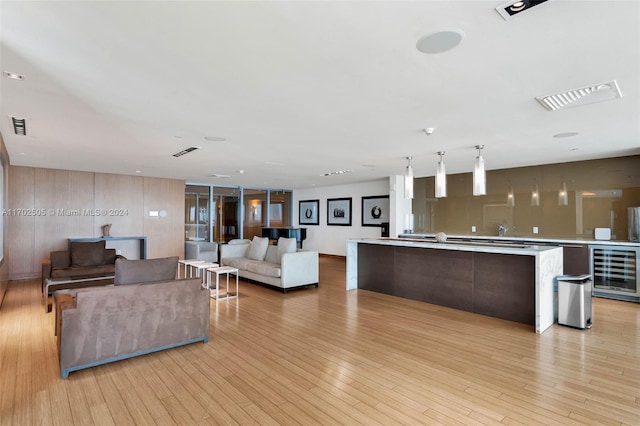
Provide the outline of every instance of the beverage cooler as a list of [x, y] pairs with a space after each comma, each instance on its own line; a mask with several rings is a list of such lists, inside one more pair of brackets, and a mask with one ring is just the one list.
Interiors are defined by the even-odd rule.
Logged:
[[607, 245], [590, 245], [590, 267], [593, 280], [593, 296], [613, 298], [616, 299], [640, 302], [640, 290], [638, 286], [638, 277], [640, 274], [640, 247]]

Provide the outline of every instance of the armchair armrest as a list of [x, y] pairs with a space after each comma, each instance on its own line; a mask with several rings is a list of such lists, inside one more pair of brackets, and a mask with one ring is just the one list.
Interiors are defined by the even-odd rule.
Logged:
[[41, 293], [44, 293], [45, 284], [45, 280], [49, 278], [50, 278], [51, 274], [52, 267], [50, 258], [45, 258], [42, 262], [42, 267]]
[[317, 251], [299, 251], [292, 253], [286, 253], [282, 255], [281, 264], [281, 280], [283, 288], [309, 284], [317, 284], [319, 281], [319, 256]]

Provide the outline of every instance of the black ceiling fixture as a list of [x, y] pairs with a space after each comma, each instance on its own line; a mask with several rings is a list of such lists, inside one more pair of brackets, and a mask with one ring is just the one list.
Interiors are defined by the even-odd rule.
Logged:
[[496, 8], [499, 13], [506, 19], [508, 19], [513, 16], [522, 12], [530, 9], [543, 3], [547, 2], [549, 0], [516, 0], [502, 5]]
[[191, 147], [187, 148], [172, 155], [175, 157], [179, 157], [189, 153], [198, 149], [200, 148], [198, 147]]
[[26, 136], [26, 119], [22, 118], [11, 117], [13, 126], [14, 134], [19, 135]]

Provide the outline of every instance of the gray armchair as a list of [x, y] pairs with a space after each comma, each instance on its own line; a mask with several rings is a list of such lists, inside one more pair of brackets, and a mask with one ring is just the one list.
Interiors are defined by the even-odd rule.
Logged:
[[185, 242], [185, 259], [193, 260], [194, 259], [217, 263], [218, 261], [218, 244], [214, 242], [192, 242], [188, 241], [190, 242]]

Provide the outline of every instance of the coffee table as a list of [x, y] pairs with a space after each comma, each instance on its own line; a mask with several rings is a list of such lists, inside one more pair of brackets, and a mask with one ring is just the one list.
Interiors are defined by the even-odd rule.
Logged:
[[[223, 300], [237, 298], [239, 293], [238, 289], [239, 287], [238, 269], [230, 266], [223, 266], [219, 267], [211, 267], [206, 269], [207, 275], [207, 287], [211, 290], [213, 290], [211, 286], [212, 274], [215, 274], [215, 293], [211, 293], [211, 298], [215, 298], [217, 300]], [[226, 288], [224, 293], [220, 293], [219, 279], [220, 275], [226, 275]], [[229, 287], [229, 274], [235, 274], [235, 293], [231, 293]]]
[[[74, 279], [62, 278], [49, 278], [45, 279], [45, 287], [42, 296], [45, 312], [48, 313], [51, 311], [51, 306], [49, 303], [49, 293], [52, 293], [56, 291], [89, 287], [101, 285], [113, 285], [114, 275], [105, 275], [107, 276]], [[104, 283], [100, 283], [100, 281], [105, 281]]]

